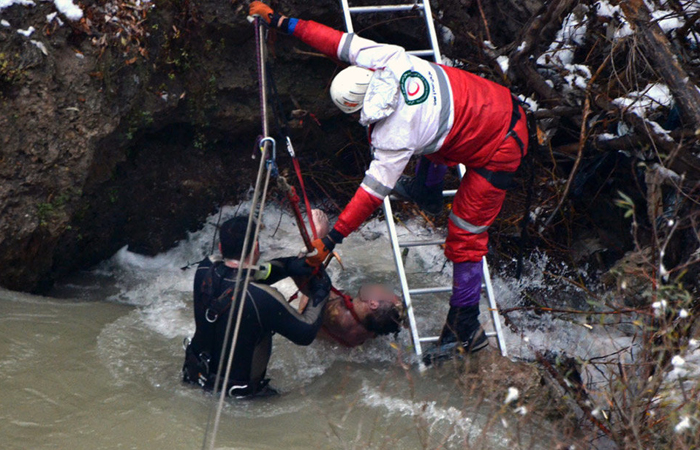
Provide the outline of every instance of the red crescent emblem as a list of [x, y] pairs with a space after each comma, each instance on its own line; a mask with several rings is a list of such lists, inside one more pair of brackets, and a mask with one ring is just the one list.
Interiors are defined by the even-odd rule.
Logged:
[[410, 86], [415, 86], [415, 91], [411, 92], [412, 91], [408, 90], [407, 91], [408, 96], [413, 96], [419, 92], [420, 88], [420, 84], [416, 82], [414, 82], [410, 84], [412, 85]]

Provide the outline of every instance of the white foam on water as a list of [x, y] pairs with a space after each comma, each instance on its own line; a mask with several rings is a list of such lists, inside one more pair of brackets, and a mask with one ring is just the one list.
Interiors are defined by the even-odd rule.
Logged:
[[[182, 339], [193, 334], [192, 291], [193, 268], [182, 271], [181, 266], [199, 261], [211, 252], [214, 229], [219, 219], [218, 214], [209, 217], [201, 230], [190, 234], [173, 249], [153, 257], [138, 255], [124, 248], [92, 272], [97, 277], [108, 277], [114, 284], [115, 292], [108, 300], [135, 306], [133, 311], [105, 328], [98, 339], [101, 355], [117, 382], [131, 383], [142, 379], [151, 388], [167, 390], [205, 404], [210, 400], [197, 389], [182, 385], [179, 380], [179, 369], [183, 356]], [[311, 346], [299, 347], [276, 336], [268, 373], [274, 386], [291, 399], [277, 402], [254, 402], [257, 406], [245, 405], [227, 406], [227, 413], [237, 417], [252, 414], [269, 417], [301, 410], [317, 401], [312, 397], [296, 397], [307, 386], [341, 376], [333, 366], [392, 367], [399, 356], [390, 336], [374, 340], [359, 348], [349, 349], [318, 339]], [[510, 355], [531, 361], [536, 351], [550, 350], [585, 359], [610, 353], [631, 344], [630, 339], [620, 334], [607, 334], [607, 328], [592, 323], [593, 329], [547, 315], [537, 316], [523, 312], [512, 312], [510, 317], [522, 331], [517, 333], [505, 326], [504, 332]], [[374, 219], [347, 238], [338, 248], [347, 269], [341, 271], [336, 262], [331, 264], [331, 277], [339, 289], [354, 295], [364, 281], [390, 282], [398, 289], [398, 280], [384, 221]], [[541, 289], [555, 296], [577, 289], [565, 284], [553, 284], [544, 273], [552, 270], [552, 263], [545, 254], [532, 253], [527, 276], [518, 281], [509, 276], [498, 277], [498, 267], [491, 267], [494, 287], [501, 309], [522, 305], [521, 291], [526, 287]], [[301, 250], [302, 242], [292, 216], [275, 206], [266, 209], [260, 239], [262, 259], [295, 255]], [[406, 256], [406, 270], [412, 287], [451, 285], [452, 265], [444, 259], [442, 247], [436, 246], [411, 248]], [[458, 410], [440, 408], [396, 397], [386, 407], [414, 415], [429, 414], [435, 423], [449, 423], [449, 428], [461, 431], [454, 436], [462, 436], [469, 422]], [[419, 328], [425, 332], [439, 332], [447, 312], [449, 293], [413, 299]], [[404, 240], [437, 239], [445, 231], [428, 229], [420, 218], [396, 225], [399, 237]], [[415, 364], [408, 331], [402, 331], [397, 342], [405, 361]], [[234, 215], [247, 214], [248, 202], [237, 207], [225, 207], [221, 214], [221, 223]], [[287, 297], [297, 290], [289, 279], [274, 286]], [[387, 399], [372, 393], [366, 405], [374, 408]], [[489, 330], [487, 304], [482, 301], [482, 321]], [[99, 294], [91, 289], [89, 295]], [[143, 348], [148, 341], [150, 348]]]
[[[463, 408], [440, 404], [436, 401], [417, 400], [391, 395], [383, 392], [376, 388], [364, 383], [360, 392], [361, 402], [367, 406], [386, 410], [387, 414], [411, 418], [419, 420], [427, 435], [422, 438], [427, 441], [429, 447], [435, 446], [453, 448], [463, 447], [468, 440], [479, 438], [484, 432], [483, 424], [475, 423], [475, 419]], [[509, 448], [510, 440], [497, 431], [491, 429], [486, 432], [488, 438], [489, 448]]]

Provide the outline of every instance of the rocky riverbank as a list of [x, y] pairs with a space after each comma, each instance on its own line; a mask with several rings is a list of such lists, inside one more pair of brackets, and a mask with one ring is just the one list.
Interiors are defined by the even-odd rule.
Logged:
[[[194, 228], [222, 202], [234, 200], [252, 183], [248, 169], [258, 165], [250, 159], [260, 126], [253, 32], [242, 6], [218, 1], [185, 2], [171, 1], [153, 2], [81, 1], [82, 17], [73, 20], [57, 10], [55, 4], [25, 2], [1, 9], [0, 36], [0, 178], [0, 284], [16, 290], [40, 291], [68, 272], [95, 264], [126, 244], [138, 251], [151, 255], [168, 248]], [[287, 95], [284, 108], [313, 110], [320, 119], [332, 121], [337, 115], [322, 92], [336, 64], [315, 56], [276, 57], [279, 92], [293, 92], [295, 106]], [[292, 40], [274, 44], [278, 56], [292, 52]], [[318, 12], [336, 5], [329, 1], [313, 5]], [[305, 145], [319, 144], [310, 137]]]

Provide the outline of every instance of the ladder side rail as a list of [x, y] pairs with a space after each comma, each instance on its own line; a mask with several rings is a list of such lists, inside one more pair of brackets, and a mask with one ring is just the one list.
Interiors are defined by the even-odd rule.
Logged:
[[[404, 297], [415, 353], [420, 358], [422, 351], [421, 342], [436, 342], [436, 337], [421, 338], [418, 332], [411, 297], [411, 289], [409, 289], [401, 250], [402, 247], [398, 239], [389, 195], [383, 199], [383, 206], [396, 267]], [[507, 351], [490, 275], [488, 264], [485, 255], [482, 259], [483, 269], [483, 280], [482, 289], [485, 288], [488, 298], [492, 321], [494, 325], [495, 332], [485, 333], [489, 337], [496, 336], [502, 356], [507, 357]], [[422, 7], [435, 63], [441, 64], [442, 60], [439, 48], [439, 44], [433, 19], [430, 0], [426, 0], [420, 4], [416, 3], [412, 9], [416, 10]], [[397, 5], [386, 7], [359, 7], [351, 8], [347, 0], [340, 0], [343, 10], [345, 24], [348, 33], [354, 33], [351, 13], [378, 12], [395, 12], [403, 9], [394, 9]], [[462, 164], [458, 164], [459, 179], [462, 179], [466, 172], [466, 167]], [[413, 51], [422, 56], [429, 56], [427, 51]], [[442, 196], [454, 195], [454, 192], [450, 191]], [[399, 4], [398, 8], [406, 8]], [[426, 290], [434, 290], [430, 288]]]
[[503, 357], [507, 357], [507, 351], [504, 337], [498, 310], [498, 306], [496, 302], [487, 261], [485, 255], [482, 259], [483, 267], [483, 276], [491, 313], [491, 317], [497, 338], [499, 348]]
[[350, 8], [348, 0], [340, 0], [343, 11], [343, 15], [347, 32], [348, 33], [354, 33], [354, 27], [352, 22], [352, 18], [350, 12]]
[[422, 350], [420, 338], [418, 331], [409, 288], [398, 238], [396, 231], [395, 223], [393, 217], [393, 212], [390, 201], [388, 196], [384, 198], [383, 205], [384, 212], [392, 248], [394, 259], [402, 290], [404, 303], [406, 307], [409, 321], [410, 330], [415, 352], [419, 358], [422, 354]]
[[430, 3], [430, 0], [423, 0], [423, 9], [424, 13], [429, 36], [429, 39], [434, 53], [433, 57], [436, 64], [441, 64], [442, 60], [439, 48], [439, 43], [436, 32], [432, 15], [432, 11]]

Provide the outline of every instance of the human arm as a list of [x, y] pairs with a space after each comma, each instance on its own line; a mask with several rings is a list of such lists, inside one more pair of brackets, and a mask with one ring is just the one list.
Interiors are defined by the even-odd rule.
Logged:
[[314, 269], [306, 263], [303, 258], [291, 257], [280, 258], [274, 259], [267, 263], [261, 264], [256, 271], [254, 278], [256, 282], [268, 285], [271, 285], [287, 277], [294, 277], [311, 276]]
[[371, 40], [359, 37], [353, 33], [345, 33], [313, 21], [286, 17], [274, 11], [270, 7], [259, 1], [255, 1], [250, 4], [249, 14], [263, 17], [270, 26], [297, 38], [328, 56], [350, 64], [370, 69], [379, 69], [384, 68], [389, 60], [398, 56], [407, 55], [404, 48], [395, 45], [381, 44]]
[[261, 311], [261, 316], [270, 330], [278, 333], [298, 345], [309, 345], [315, 338], [322, 324], [323, 318], [323, 312], [329, 296], [331, 285], [330, 278], [323, 270], [320, 276], [313, 276], [308, 283], [309, 297], [308, 303], [303, 313], [299, 313], [284, 300], [265, 303], [265, 310]]
[[336, 245], [342, 243], [343, 239], [359, 227], [381, 204], [383, 200], [391, 191], [404, 170], [413, 152], [408, 150], [400, 151], [387, 151], [375, 148], [374, 158], [370, 165], [360, 186], [349, 203], [343, 210], [333, 228], [325, 238], [316, 240], [312, 243], [316, 252], [313, 256], [307, 259], [311, 265], [321, 265]]

